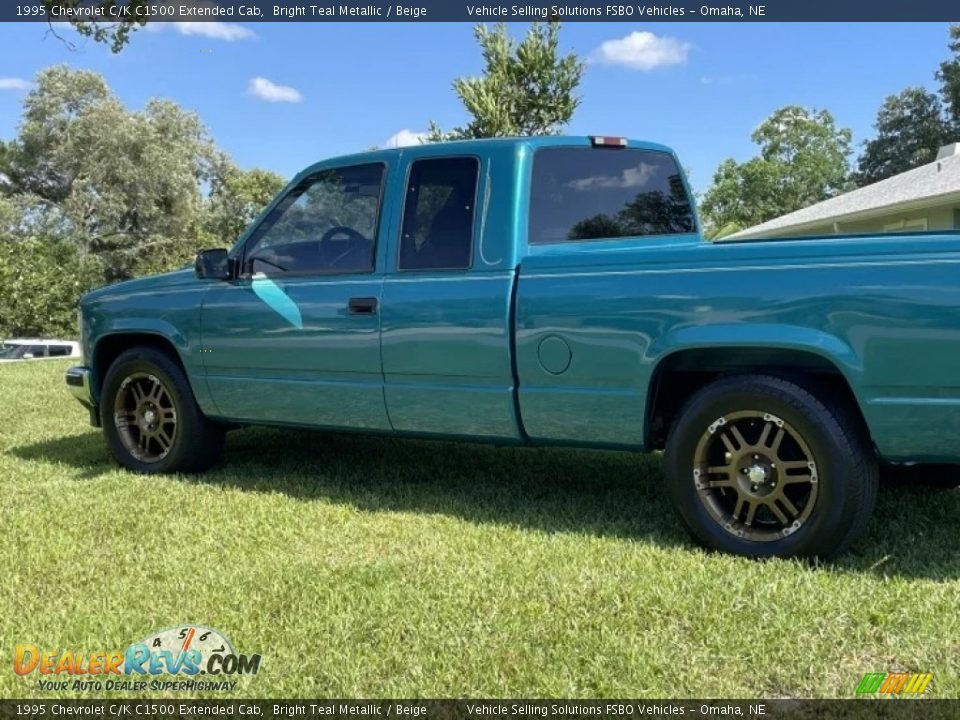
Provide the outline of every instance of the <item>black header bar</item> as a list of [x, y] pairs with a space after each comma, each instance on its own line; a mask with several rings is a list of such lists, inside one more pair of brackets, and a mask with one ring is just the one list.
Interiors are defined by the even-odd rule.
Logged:
[[183, 718], [253, 719], [294, 718], [333, 720], [562, 720], [642, 720], [648, 718], [694, 719], [707, 718], [745, 718], [749, 720], [803, 720], [843, 718], [847, 720], [953, 719], [960, 716], [960, 700], [729, 700], [385, 700], [312, 700], [306, 699], [258, 700], [99, 699], [76, 700], [32, 699], [0, 701], [0, 720], [52, 720], [56, 718], [83, 718], [94, 720], [150, 718], [154, 720], [179, 720]]
[[0, 21], [45, 22], [88, 20], [105, 23], [123, 21], [171, 22], [176, 21], [244, 22], [524, 22], [553, 19], [569, 22], [796, 22], [803, 21], [836, 22], [960, 21], [960, 6], [953, 0], [757, 0], [645, 2], [634, 3], [575, 0], [552, 2], [523, 1], [483, 2], [479, 0], [349, 0], [342, 2], [327, 0], [163, 0], [145, 3], [134, 0], [85, 0], [49, 5], [39, 0], [12, 0], [0, 4]]

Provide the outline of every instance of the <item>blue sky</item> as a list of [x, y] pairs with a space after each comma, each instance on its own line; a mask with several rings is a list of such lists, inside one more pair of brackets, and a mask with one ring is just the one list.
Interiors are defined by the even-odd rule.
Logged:
[[[151, 97], [168, 97], [199, 113], [217, 142], [243, 167], [261, 166], [289, 176], [318, 159], [387, 143], [396, 133], [423, 131], [432, 118], [445, 128], [464, 122], [465, 115], [449, 84], [454, 77], [478, 73], [482, 64], [469, 24], [319, 24], [273, 23], [238, 25], [192, 23], [139, 32], [119, 56], [68, 31], [61, 34], [78, 44], [78, 51], [70, 51], [40, 24], [3, 24], [0, 28], [0, 139], [14, 136], [26, 85], [39, 69], [59, 62], [100, 72], [127, 106], [139, 108]], [[568, 130], [574, 134], [616, 134], [661, 142], [676, 147], [697, 191], [706, 189], [719, 162], [728, 156], [743, 160], [755, 153], [748, 135], [776, 107], [790, 103], [826, 108], [853, 131], [856, 145], [869, 138], [876, 111], [885, 97], [910, 85], [934, 86], [933, 73], [946, 54], [947, 29], [944, 24], [567, 23], [562, 30], [563, 45], [591, 59], [580, 89], [583, 101]], [[511, 24], [511, 33], [521, 36], [527, 25]]]

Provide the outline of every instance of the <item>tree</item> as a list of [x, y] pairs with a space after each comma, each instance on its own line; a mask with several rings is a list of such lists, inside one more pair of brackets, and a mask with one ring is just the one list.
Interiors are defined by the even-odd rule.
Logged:
[[213, 170], [206, 227], [214, 244], [232, 245], [249, 225], [285, 185], [284, 179], [273, 172], [256, 168], [248, 171], [237, 168], [225, 155], [219, 154]]
[[854, 179], [861, 186], [880, 181], [934, 160], [938, 148], [960, 136], [960, 25], [951, 25], [948, 46], [952, 56], [941, 63], [935, 75], [940, 84], [939, 96], [921, 87], [910, 87], [895, 95], [888, 96], [880, 108], [875, 122], [876, 136], [864, 144]]
[[960, 132], [960, 25], [954, 24], [949, 27], [949, 37], [948, 48], [952, 54], [951, 58], [942, 62], [935, 76], [941, 84], [940, 92], [947, 111], [954, 135]]
[[263, 169], [241, 170], [212, 141], [199, 117], [168, 100], [150, 100], [141, 112], [125, 109], [99, 75], [62, 66], [45, 69], [37, 76], [34, 89], [26, 96], [18, 137], [0, 145], [0, 334], [74, 334], [74, 305], [82, 292], [107, 282], [182, 266], [201, 248], [232, 243], [284, 184], [280, 177]]
[[797, 106], [787, 106], [777, 110], [756, 129], [750, 138], [760, 147], [759, 155], [741, 164], [732, 159], [725, 160], [715, 173], [712, 185], [703, 198], [701, 209], [709, 225], [708, 232], [718, 233], [720, 229], [738, 229], [751, 226], [831, 197], [845, 188], [849, 172], [848, 157], [851, 151], [851, 130], [837, 126], [831, 114], [825, 110], [807, 109]]
[[180, 261], [206, 242], [202, 227], [205, 206], [200, 184], [208, 180], [215, 148], [199, 118], [167, 100], [150, 100], [143, 111], [132, 112], [123, 107], [98, 74], [59, 66], [42, 71], [25, 101], [19, 137], [9, 145], [11, 192], [35, 199], [37, 206], [24, 217], [41, 219], [58, 227], [58, 237], [68, 238], [103, 260], [108, 280], [124, 279], [148, 270], [162, 269], [175, 260]]
[[474, 29], [484, 60], [482, 76], [457, 78], [452, 87], [472, 117], [466, 125], [445, 133], [432, 121], [427, 139], [431, 141], [508, 136], [557, 134], [568, 123], [580, 102], [575, 92], [582, 78], [584, 65], [573, 52], [561, 57], [559, 51], [560, 23], [552, 21], [545, 24], [534, 22], [523, 40], [518, 43], [511, 39], [504, 24], [497, 25], [491, 30], [481, 24]]
[[861, 186], [876, 182], [919, 166], [934, 160], [938, 148], [948, 142], [952, 135], [950, 124], [944, 116], [941, 102], [936, 95], [919, 87], [910, 87], [896, 95], [887, 97], [880, 109], [875, 122], [876, 136], [864, 144], [863, 152], [858, 161], [856, 183]]
[[688, 196], [680, 175], [670, 176], [670, 193], [657, 190], [640, 193], [622, 207], [615, 216], [599, 214], [576, 223], [570, 230], [568, 239], [573, 240], [627, 236], [658, 235], [694, 232], [695, 225]]
[[[129, 41], [131, 34], [137, 29], [147, 24], [146, 15], [140, 16], [138, 12], [145, 13], [152, 0], [99, 0], [95, 3], [83, 2], [83, 7], [95, 7], [100, 9], [99, 17], [120, 18], [116, 21], [104, 22], [100, 20], [71, 19], [69, 23], [79, 34], [109, 46], [113, 53], [119, 53]], [[53, 7], [73, 9], [81, 5], [81, 0], [42, 0], [46, 9], [47, 17], [51, 17]], [[54, 29], [54, 22], [49, 23], [51, 32], [59, 37]], [[63, 40], [70, 46], [69, 41]]]
[[82, 294], [100, 284], [104, 268], [97, 259], [84, 253], [70, 241], [42, 238], [15, 240], [0, 236], [0, 305], [4, 309], [0, 316], [0, 337], [33, 336], [49, 336], [72, 337], [76, 335], [76, 304]]
[[11, 181], [9, 176], [10, 172], [10, 151], [6, 143], [0, 140], [0, 195], [10, 191]]
[[760, 223], [777, 214], [776, 195], [770, 190], [776, 183], [775, 168], [761, 158], [754, 158], [740, 165], [733, 159], [725, 159], [714, 174], [712, 185], [705, 194], [700, 204], [703, 218], [706, 223], [708, 236], [719, 237]]
[[13, 186], [17, 191], [33, 193], [52, 202], [59, 202], [69, 195], [70, 186], [77, 171], [76, 162], [84, 156], [76, 151], [76, 139], [69, 150], [64, 144], [65, 139], [71, 138], [71, 130], [85, 119], [89, 126], [92, 112], [120, 109], [119, 103], [112, 96], [103, 78], [94, 72], [76, 71], [62, 65], [49, 68], [38, 74], [36, 86], [27, 96], [24, 105], [19, 137], [8, 145], [8, 173]]

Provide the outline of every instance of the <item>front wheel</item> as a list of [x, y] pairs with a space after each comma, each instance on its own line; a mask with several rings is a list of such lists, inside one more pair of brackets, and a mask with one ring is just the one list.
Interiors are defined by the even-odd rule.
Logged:
[[749, 557], [827, 556], [841, 551], [864, 532], [875, 501], [878, 478], [876, 458], [857, 424], [839, 409], [831, 409], [802, 387], [774, 376], [752, 375], [723, 378], [698, 391], [689, 401], [671, 431], [665, 452], [664, 471], [674, 505], [695, 537], [709, 547]]
[[165, 354], [152, 348], [139, 347], [123, 352], [111, 365], [104, 380], [100, 408], [102, 425], [109, 446], [116, 459], [124, 466], [141, 473], [202, 472], [215, 464], [220, 458], [224, 440], [224, 429], [206, 418], [197, 405], [185, 374], [178, 364]]

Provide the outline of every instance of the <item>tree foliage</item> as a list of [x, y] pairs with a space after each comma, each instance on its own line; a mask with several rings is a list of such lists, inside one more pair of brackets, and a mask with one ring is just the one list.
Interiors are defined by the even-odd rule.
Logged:
[[250, 224], [285, 185], [284, 179], [275, 173], [261, 169], [244, 170], [235, 166], [226, 155], [220, 153], [214, 164], [206, 225], [209, 236], [221, 244], [233, 244]]
[[952, 25], [949, 29], [948, 48], [952, 56], [941, 63], [934, 77], [940, 83], [939, 96], [920, 87], [908, 87], [896, 95], [888, 96], [880, 107], [874, 126], [877, 135], [865, 143], [859, 159], [855, 179], [858, 185], [870, 184], [909, 170], [934, 160], [939, 147], [960, 138], [960, 25]]
[[0, 306], [0, 337], [23, 336], [45, 336], [74, 337], [76, 333], [76, 304], [82, 294], [100, 284], [103, 268], [96, 258], [83, 253], [75, 244], [65, 240], [52, 240], [45, 238], [31, 238], [20, 240], [0, 237]]
[[950, 26], [948, 31], [949, 37], [948, 48], [951, 53], [951, 57], [941, 63], [935, 77], [940, 83], [940, 91], [951, 128], [954, 134], [960, 133], [960, 25], [956, 24]]
[[848, 157], [851, 151], [851, 130], [837, 126], [833, 116], [826, 110], [807, 109], [799, 106], [787, 106], [777, 110], [756, 129], [751, 137], [759, 147], [759, 155], [743, 163], [730, 159], [723, 161], [714, 176], [712, 185], [703, 198], [701, 209], [706, 220], [715, 234], [751, 226], [831, 197], [845, 188], [849, 173]]
[[599, 214], [580, 221], [571, 228], [568, 239], [573, 240], [630, 236], [659, 235], [694, 232], [695, 225], [687, 192], [679, 175], [671, 176], [671, 186], [669, 194], [659, 190], [643, 192], [636, 196], [615, 215]]
[[73, 309], [80, 292], [103, 283], [182, 266], [201, 248], [231, 244], [283, 184], [281, 178], [267, 171], [238, 169], [213, 143], [199, 117], [168, 100], [151, 100], [138, 112], [124, 107], [97, 73], [58, 66], [41, 71], [25, 100], [18, 137], [0, 145], [0, 304], [0, 334], [73, 331]]
[[584, 69], [584, 63], [573, 53], [561, 56], [559, 48], [560, 23], [552, 21], [547, 23], [533, 23], [524, 39], [517, 43], [510, 37], [504, 24], [495, 25], [492, 30], [482, 24], [475, 27], [475, 36], [481, 48], [485, 66], [481, 76], [457, 78], [452, 87], [471, 116], [469, 123], [445, 133], [432, 122], [427, 139], [431, 141], [510, 136], [557, 134], [568, 123], [580, 102], [576, 94]]
[[876, 136], [865, 143], [863, 151], [858, 161], [856, 179], [857, 185], [866, 185], [893, 176], [934, 160], [938, 148], [948, 142], [952, 135], [951, 124], [943, 114], [940, 101], [936, 95], [919, 87], [911, 87], [894, 96], [889, 96], [879, 110], [875, 124]]
[[[100, 18], [117, 18], [117, 21], [85, 20], [70, 20], [69, 24], [81, 35], [108, 46], [113, 53], [119, 53], [128, 43], [133, 32], [146, 24], [146, 20], [137, 15], [138, 8], [142, 11], [151, 4], [150, 0], [101, 0], [92, 3], [88, 1], [82, 2], [84, 7], [101, 9]], [[47, 17], [51, 17], [52, 8], [74, 9], [81, 5], [81, 0], [42, 0], [47, 12]], [[56, 34], [55, 23], [50, 22], [50, 31]], [[69, 41], [63, 40], [69, 45]]]
[[35, 89], [26, 97], [19, 137], [10, 145], [12, 191], [34, 196], [44, 206], [36, 212], [57, 219], [62, 231], [85, 250], [105, 260], [109, 280], [129, 278], [147, 268], [154, 269], [156, 256], [175, 257], [191, 254], [203, 232], [204, 203], [200, 184], [210, 179], [214, 147], [198, 117], [167, 100], [150, 100], [142, 111], [127, 111], [96, 73], [58, 66], [39, 73]]
[[72, 337], [76, 331], [75, 306], [81, 294], [103, 282], [103, 264], [67, 238], [57, 236], [57, 228], [43, 223], [44, 217], [31, 217], [36, 206], [36, 198], [20, 195], [0, 197], [0, 336], [19, 336], [54, 335]]

